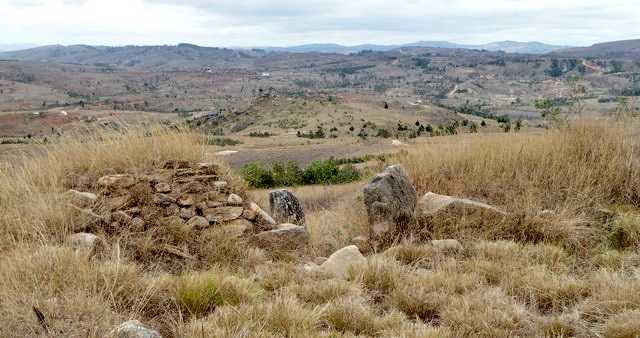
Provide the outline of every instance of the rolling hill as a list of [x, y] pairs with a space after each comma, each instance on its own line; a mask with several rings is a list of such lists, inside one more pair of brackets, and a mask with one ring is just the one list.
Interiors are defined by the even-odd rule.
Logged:
[[634, 40], [628, 40], [609, 42], [596, 44], [589, 47], [575, 48], [564, 49], [551, 53], [552, 55], [562, 57], [593, 58], [610, 58], [633, 59], [640, 59], [640, 39], [636, 39]]

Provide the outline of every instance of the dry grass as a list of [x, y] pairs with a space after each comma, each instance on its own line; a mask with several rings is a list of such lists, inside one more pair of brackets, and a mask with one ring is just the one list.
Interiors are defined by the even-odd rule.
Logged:
[[[41, 155], [11, 164], [4, 170], [0, 171], [0, 236], [0, 249], [27, 241], [37, 241], [43, 244], [61, 240], [76, 225], [67, 204], [65, 196], [61, 194], [71, 187], [88, 187], [99, 177], [105, 174], [148, 168], [169, 159], [201, 160], [203, 156], [203, 148], [198, 146], [196, 136], [188, 133], [169, 132], [161, 130], [152, 131], [134, 130], [124, 135], [118, 134], [103, 134], [88, 136], [70, 137], [61, 143], [47, 146]], [[156, 134], [152, 138], [148, 133]]]
[[[202, 262], [176, 270], [131, 259], [144, 251], [139, 247], [124, 246], [112, 237], [104, 254], [90, 259], [65, 247], [62, 239], [74, 229], [78, 216], [68, 209], [62, 193], [72, 185], [89, 188], [98, 176], [111, 172], [144, 170], [167, 159], [199, 160], [204, 157], [195, 135], [161, 132], [150, 138], [142, 134], [114, 135], [50, 146], [40, 155], [12, 165], [0, 174], [0, 300], [0, 337], [60, 336], [71, 337], [101, 337], [122, 320], [137, 319], [168, 337], [566, 337], [632, 337], [640, 335], [639, 228], [640, 179], [635, 136], [627, 126], [582, 123], [575, 127], [536, 134], [489, 135], [452, 137], [430, 146], [416, 146], [398, 159], [406, 166], [420, 193], [428, 191], [478, 199], [507, 210], [511, 215], [503, 220], [481, 221], [469, 218], [431, 224], [431, 237], [460, 239], [463, 250], [444, 251], [418, 240], [402, 242], [386, 251], [370, 255], [365, 263], [351, 270], [347, 281], [303, 270], [302, 265], [351, 243], [353, 237], [366, 233], [366, 219], [361, 194], [363, 182], [333, 187], [301, 187], [294, 190], [306, 207], [311, 249], [278, 261], [277, 256], [230, 238], [224, 228], [213, 229], [191, 242], [189, 233], [176, 229], [166, 236], [186, 245], [197, 245]], [[138, 238], [147, 250], [145, 261], [154, 261], [154, 243]], [[266, 190], [249, 194], [263, 207], [268, 207]], [[617, 215], [603, 217], [602, 208], [617, 210]], [[37, 320], [33, 306], [45, 316], [44, 323]], [[550, 217], [538, 215], [546, 208], [555, 211]]]

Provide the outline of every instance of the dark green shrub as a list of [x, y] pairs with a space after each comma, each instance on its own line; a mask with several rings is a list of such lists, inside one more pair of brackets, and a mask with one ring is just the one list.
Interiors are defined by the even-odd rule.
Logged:
[[263, 166], [257, 163], [246, 164], [242, 171], [243, 177], [252, 188], [272, 188], [276, 187], [319, 184], [338, 184], [352, 182], [361, 178], [360, 173], [349, 163], [358, 163], [361, 159], [364, 163], [364, 159], [357, 158], [336, 160], [334, 159], [313, 161], [310, 166], [302, 170], [293, 161], [285, 165], [281, 163], [275, 163], [269, 168]]
[[214, 137], [208, 137], [206, 141], [207, 146], [208, 145], [225, 146], [231, 146], [239, 144], [243, 143], [242, 142], [238, 140], [228, 138]]

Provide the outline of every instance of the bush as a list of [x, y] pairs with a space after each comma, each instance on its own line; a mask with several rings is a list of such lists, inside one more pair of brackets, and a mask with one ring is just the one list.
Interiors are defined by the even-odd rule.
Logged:
[[273, 136], [273, 134], [267, 131], [254, 131], [249, 134], [250, 137], [262, 137], [264, 138]]
[[360, 159], [345, 159], [337, 160], [332, 158], [328, 160], [319, 160], [315, 161], [308, 167], [303, 170], [298, 167], [293, 161], [286, 164], [278, 163], [273, 164], [271, 168], [267, 168], [258, 163], [251, 163], [244, 166], [242, 173], [244, 178], [251, 187], [256, 188], [272, 188], [276, 187], [321, 184], [339, 184], [351, 182], [358, 180], [362, 176], [348, 163], [353, 163]]
[[214, 137], [211, 137], [207, 138], [206, 143], [207, 145], [226, 146], [231, 146], [239, 144], [243, 143], [242, 142], [238, 140], [227, 138]]

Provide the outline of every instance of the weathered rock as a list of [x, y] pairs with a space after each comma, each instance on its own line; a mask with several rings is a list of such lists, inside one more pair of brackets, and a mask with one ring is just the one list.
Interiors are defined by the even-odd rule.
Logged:
[[119, 174], [117, 175], [107, 175], [102, 177], [98, 179], [97, 183], [101, 186], [112, 190], [121, 189], [125, 189], [132, 186], [137, 182], [133, 176], [125, 174]]
[[243, 217], [249, 220], [254, 221], [260, 224], [271, 226], [277, 225], [276, 221], [268, 214], [263, 210], [254, 202], [250, 202], [248, 207], [243, 211]]
[[199, 216], [195, 216], [193, 217], [187, 221], [187, 225], [195, 227], [200, 229], [205, 228], [209, 226], [209, 222], [205, 217]]
[[136, 320], [131, 320], [123, 323], [110, 332], [107, 336], [109, 338], [162, 338], [160, 334], [156, 331], [148, 328], [143, 325], [143, 324]]
[[173, 203], [176, 203], [176, 199], [168, 195], [159, 193], [154, 195], [154, 202], [157, 204], [165, 206], [169, 205]]
[[131, 223], [132, 219], [132, 217], [123, 211], [117, 211], [110, 214], [109, 219], [112, 222], [117, 222], [124, 225]]
[[252, 237], [252, 242], [259, 247], [269, 250], [295, 250], [303, 248], [308, 244], [309, 236], [305, 227], [292, 224], [283, 224], [278, 226], [278, 228], [274, 230], [262, 232]]
[[177, 224], [184, 224], [184, 222], [180, 217], [176, 216], [166, 216], [168, 217], [164, 217], [159, 221], [161, 225], [166, 226], [173, 226]]
[[242, 205], [243, 201], [243, 199], [238, 195], [233, 193], [228, 196], [227, 201], [229, 204], [236, 205]]
[[189, 168], [184, 168], [186, 169], [177, 169], [175, 173], [174, 174], [175, 177], [186, 177], [195, 175], [196, 173], [193, 169]]
[[213, 163], [198, 163], [197, 166], [198, 170], [203, 174], [208, 175], [216, 175], [220, 170], [219, 166]]
[[171, 186], [167, 183], [159, 183], [155, 185], [155, 188], [156, 192], [161, 193], [166, 193], [171, 192]]
[[452, 216], [457, 216], [475, 214], [486, 217], [506, 216], [505, 212], [487, 204], [471, 200], [436, 194], [431, 192], [429, 192], [422, 197], [418, 203], [418, 217], [434, 217], [447, 213]]
[[200, 182], [193, 181], [185, 184], [182, 188], [182, 192], [187, 193], [200, 193], [204, 191], [205, 190], [205, 186]]
[[187, 195], [185, 196], [183, 196], [177, 200], [177, 204], [182, 207], [188, 207], [192, 206], [195, 202], [193, 196]]
[[213, 223], [221, 223], [231, 221], [241, 217], [244, 209], [241, 207], [220, 207], [218, 208], [212, 208], [206, 209], [203, 213], [208, 220]]
[[101, 249], [103, 245], [102, 240], [97, 236], [93, 234], [89, 233], [75, 233], [67, 237], [67, 244], [77, 252], [92, 255]]
[[224, 181], [217, 181], [215, 182], [214, 183], [214, 187], [219, 190], [223, 190], [227, 188], [228, 186], [228, 182]]
[[182, 208], [180, 211], [180, 217], [184, 219], [190, 219], [195, 216], [195, 212], [191, 209], [186, 208]]
[[332, 274], [337, 278], [343, 279], [347, 277], [348, 270], [356, 265], [366, 262], [366, 259], [355, 245], [353, 245], [341, 249], [332, 254], [325, 262], [320, 265], [320, 269], [324, 272]]
[[77, 206], [82, 207], [87, 207], [93, 205], [97, 200], [97, 195], [89, 192], [82, 192], [72, 189], [67, 192], [67, 194], [70, 198], [72, 203]]
[[463, 250], [463, 247], [459, 241], [455, 239], [447, 239], [443, 240], [432, 240], [430, 243], [432, 246], [438, 249], [445, 251], [449, 251], [458, 252]]
[[143, 231], [145, 227], [145, 222], [142, 218], [136, 217], [137, 218], [133, 218], [130, 224], [130, 226], [133, 231]]
[[361, 253], [366, 254], [370, 254], [373, 250], [372, 246], [369, 240], [366, 236], [358, 236], [354, 238], [351, 241], [353, 245], [354, 245], [359, 249]]
[[222, 202], [216, 201], [207, 201], [206, 203], [206, 207], [209, 208], [217, 208], [224, 207], [226, 204]]
[[166, 169], [183, 169], [190, 168], [190, 164], [188, 161], [180, 160], [169, 160], [164, 163], [163, 168]]
[[110, 197], [105, 203], [107, 208], [111, 211], [112, 211], [123, 208], [129, 203], [130, 199], [130, 195], [126, 194], [125, 195]]
[[302, 205], [296, 196], [291, 192], [284, 189], [271, 191], [269, 200], [271, 216], [279, 223], [290, 223], [300, 225], [305, 225], [305, 216]]
[[417, 197], [415, 189], [412, 185], [404, 169], [399, 165], [388, 166], [382, 173], [375, 176], [364, 188], [364, 201], [367, 210], [370, 228], [370, 238], [374, 241], [399, 233], [408, 228], [415, 221], [415, 210]]
[[96, 224], [107, 221], [108, 220], [104, 217], [95, 213], [90, 209], [86, 208], [86, 209], [79, 208], [74, 206], [71, 206], [76, 210], [77, 210], [81, 217], [85, 219], [90, 224]]

